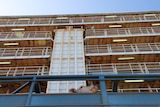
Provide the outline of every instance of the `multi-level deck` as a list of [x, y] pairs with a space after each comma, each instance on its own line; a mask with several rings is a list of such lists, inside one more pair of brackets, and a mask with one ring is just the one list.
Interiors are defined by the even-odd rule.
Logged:
[[[128, 107], [132, 106], [137, 107], [144, 107], [148, 106], [153, 107], [159, 107], [160, 89], [160, 11], [155, 12], [123, 13], [106, 14], [66, 15], [42, 16], [16, 16], [0, 17], [0, 95], [0, 103], [5, 107], [25, 107], [23, 106], [42, 107], [59, 106], [64, 107], [68, 106], [79, 107], [83, 106], [86, 107], [121, 107], [119, 106]], [[98, 84], [99, 90], [96, 94], [74, 94], [68, 93], [68, 89], [73, 88], [78, 88], [82, 85], [87, 85], [91, 83]], [[6, 99], [10, 102], [12, 103], [6, 103]], [[125, 80], [130, 80], [129, 82]]]

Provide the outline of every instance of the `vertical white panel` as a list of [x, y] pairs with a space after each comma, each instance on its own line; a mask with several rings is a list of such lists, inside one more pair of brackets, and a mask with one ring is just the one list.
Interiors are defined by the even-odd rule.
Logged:
[[[55, 37], [53, 49], [51, 61], [50, 70], [50, 75], [80, 75], [85, 74], [84, 54], [83, 35], [83, 29], [57, 29], [55, 33]], [[85, 81], [56, 81], [54, 82], [48, 82], [47, 93], [67, 93], [70, 88], [78, 88], [83, 85], [85, 85]]]

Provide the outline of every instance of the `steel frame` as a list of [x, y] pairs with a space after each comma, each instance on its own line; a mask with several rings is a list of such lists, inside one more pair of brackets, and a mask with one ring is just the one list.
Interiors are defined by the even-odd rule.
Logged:
[[[115, 97], [116, 95], [119, 97], [120, 97], [126, 94], [120, 93], [122, 94], [116, 93], [112, 94], [107, 92], [106, 89], [106, 80], [112, 80], [113, 82], [112, 92], [116, 92], [117, 88], [117, 81], [122, 80], [134, 79], [153, 80], [160, 80], [160, 74], [113, 74], [111, 75], [64, 75], [44, 76], [11, 76], [5, 77], [7, 76], [1, 76], [0, 78], [0, 82], [23, 82], [21, 81], [26, 82], [23, 86], [20, 87], [9, 95], [0, 95], [2, 98], [0, 101], [1, 103], [3, 100], [3, 98], [11, 98], [13, 97], [13, 93], [14, 94], [26, 86], [30, 84], [30, 89], [26, 97], [26, 94], [25, 97], [25, 102], [23, 102], [23, 105], [17, 105], [15, 104], [18, 102], [16, 102], [12, 105], [16, 105], [16, 106], [17, 107], [52, 107], [56, 106], [56, 107], [60, 106], [64, 107], [68, 106], [79, 107], [83, 106], [84, 107], [109, 107], [107, 106], [113, 107], [117, 107], [121, 106], [126, 107], [134, 106], [139, 107], [143, 107], [147, 106], [154, 107], [158, 107], [160, 104], [160, 102], [159, 101], [154, 104], [150, 101], [152, 103], [148, 103], [146, 104], [143, 102], [138, 102], [134, 103], [134, 101], [129, 101], [129, 103], [125, 103], [121, 102], [117, 103], [111, 100], [113, 96]], [[33, 93], [33, 91], [37, 83], [41, 81], [79, 81], [81, 80], [95, 80], [99, 81], [100, 85], [100, 93], [94, 95], [90, 94], [81, 94], [83, 95], [77, 94], [73, 94], [69, 93], [63, 94], [64, 93], [54, 94], [44, 94], [40, 93], [40, 89], [39, 87], [36, 91], [37, 93]], [[97, 98], [97, 96], [99, 96], [98, 99], [102, 102], [99, 104], [94, 104], [94, 102], [91, 103], [89, 100], [89, 102], [85, 104], [76, 102], [70, 105], [65, 105], [69, 103], [68, 102], [64, 102], [64, 104], [58, 104], [60, 105], [44, 103], [44, 105], [35, 105], [38, 103], [37, 102], [33, 102], [33, 97], [35, 97], [37, 95], [38, 92], [40, 97], [38, 98], [44, 97], [44, 101], [45, 100], [48, 98], [48, 95], [54, 98], [56, 97], [54, 96], [62, 96], [62, 99], [69, 98], [74, 96], [75, 98], [79, 97], [80, 98], [86, 97], [91, 95], [93, 97]], [[160, 94], [158, 92], [157, 94], [151, 93], [144, 93], [154, 98], [154, 95], [156, 98], [160, 98]], [[131, 93], [127, 95], [131, 100], [136, 99], [136, 98], [131, 96], [133, 93]], [[138, 93], [140, 94], [135, 93], [137, 95], [138, 95], [143, 98], [145, 95]], [[20, 98], [19, 94], [15, 95], [14, 96], [16, 98]], [[14, 106], [9, 106], [11, 105], [7, 106], [4, 107], [16, 107]], [[67, 94], [68, 97], [63, 97]], [[142, 99], [143, 101], [147, 99]], [[37, 103], [36, 104], [33, 104], [33, 103]], [[22, 94], [21, 98], [23, 96]], [[47, 97], [46, 99], [45, 98], [46, 97]]]

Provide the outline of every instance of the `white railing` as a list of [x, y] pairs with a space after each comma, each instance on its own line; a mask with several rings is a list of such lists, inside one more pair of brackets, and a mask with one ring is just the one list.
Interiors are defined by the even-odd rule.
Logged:
[[121, 93], [126, 92], [140, 92], [138, 93], [143, 92], [158, 92], [156, 93], [160, 92], [160, 88], [130, 88], [128, 89], [118, 89], [118, 92], [123, 92]]
[[138, 63], [120, 63], [104, 64], [87, 64], [86, 67], [86, 73], [91, 74], [160, 74], [160, 62], [138, 62], [140, 63], [136, 62]]
[[118, 15], [113, 17], [103, 16], [94, 16], [82, 17], [84, 16], [80, 17], [62, 17], [60, 18], [56, 17], [58, 18], [52, 17], [48, 18], [44, 17], [40, 18], [41, 17], [31, 17], [26, 19], [28, 20], [22, 19], [24, 20], [20, 20], [20, 17], [14, 18], [9, 18], [9, 16], [6, 20], [6, 18], [1, 18], [0, 21], [0, 26], [16, 26], [14, 25], [18, 26], [31, 25], [29, 26], [44, 25], [59, 25], [59, 24], [63, 25], [78, 24], [85, 24], [96, 23], [94, 24], [103, 23], [110, 23], [127, 22], [144, 22], [155, 21], [159, 21], [160, 19], [160, 14], [156, 14], [152, 15], [147, 15], [149, 16], [143, 15], [124, 15], [118, 16]]
[[49, 57], [51, 53], [51, 48], [49, 47], [22, 47], [18, 48], [0, 48], [0, 59], [9, 59], [7, 58], [11, 59], [20, 58], [26, 58], [24, 57], [29, 58], [36, 58], [41, 57], [39, 58], [45, 57]]
[[85, 46], [85, 50], [86, 56], [93, 56], [108, 55], [112, 55], [116, 54], [114, 55], [129, 54], [141, 54], [156, 53], [160, 53], [160, 43], [138, 43], [136, 44], [115, 44], [99, 45], [87, 45]]
[[37, 40], [42, 39], [44, 39], [42, 40], [47, 39], [52, 39], [52, 35], [51, 32], [47, 31], [38, 31], [34, 32], [0, 32], [0, 39], [1, 41], [10, 40], [32, 40], [39, 39]]
[[[118, 88], [117, 91], [121, 93], [126, 92], [140, 92], [138, 93], [145, 92], [152, 92], [150, 93], [155, 92], [157, 93], [160, 92], [160, 88], [125, 88], [127, 89]], [[112, 89], [107, 89], [107, 92], [112, 92]]]
[[85, 33], [85, 37], [86, 36], [85, 38], [103, 38], [115, 37], [119, 37], [134, 36], [141, 36], [156, 35], [160, 35], [160, 27], [141, 27], [137, 28], [120, 28], [116, 29], [118, 28], [110, 29], [87, 29]]
[[48, 75], [49, 73], [49, 71], [48, 66], [25, 66], [23, 67], [0, 67], [0, 76], [17, 76], [32, 75]]

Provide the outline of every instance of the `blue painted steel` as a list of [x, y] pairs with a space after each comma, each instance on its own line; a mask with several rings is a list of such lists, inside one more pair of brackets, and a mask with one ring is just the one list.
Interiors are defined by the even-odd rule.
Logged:
[[[1, 106], [0, 107], [41, 107], [67, 107], [67, 105], [70, 107], [102, 107], [101, 96], [100, 92], [96, 94], [33, 94], [31, 100], [30, 105], [26, 106], [25, 105], [25, 100], [27, 99], [27, 95], [0, 95], [0, 102]], [[108, 105], [110, 106], [108, 107], [158, 107], [159, 104], [160, 106], [160, 93], [155, 94], [153, 93], [108, 93], [108, 100], [109, 104], [104, 104], [104, 107]]]
[[101, 100], [102, 104], [109, 104], [108, 101], [107, 91], [105, 90], [107, 90], [104, 76], [100, 75], [102, 76], [99, 76], [100, 81], [98, 82], [100, 82], [101, 96]]
[[[104, 76], [104, 80], [111, 80], [115, 81], [116, 80], [127, 80], [132, 79], [130, 80], [136, 79], [151, 80], [160, 80], [160, 74], [108, 74], [110, 75], [59, 75], [55, 76], [57, 75], [51, 76], [6, 76], [8, 77], [4, 76], [0, 76], [0, 82], [13, 82], [28, 81], [76, 81], [81, 80], [79, 81], [84, 80], [99, 80], [99, 78], [100, 76]], [[33, 80], [33, 77], [36, 77], [36, 80]]]
[[[14, 77], [0, 77], [0, 82], [15, 82], [26, 81], [31, 82], [31, 85], [29, 93], [24, 95], [19, 95], [14, 94], [6, 95], [0, 95], [0, 107], [68, 107], [117, 107], [159, 107], [160, 105], [160, 93], [116, 93], [118, 92], [110, 93], [106, 92], [106, 87], [105, 80], [109, 80], [116, 81], [118, 80], [133, 79], [156, 80], [160, 80], [160, 75], [143, 74], [143, 75], [137, 74], [139, 75], [128, 75], [124, 74], [122, 75], [75, 75], [55, 76], [26, 76], [22, 77], [18, 76]], [[100, 92], [96, 94], [77, 94], [79, 93], [73, 94], [70, 93], [66, 94], [62, 93], [58, 94], [33, 94], [33, 91], [35, 84], [36, 81], [76, 81], [78, 80], [98, 80], [100, 83], [101, 92]]]
[[56, 106], [61, 105], [61, 106], [64, 105], [62, 106], [67, 105], [88, 105], [86, 106], [92, 105], [94, 107], [93, 105], [97, 105], [101, 104], [101, 99], [100, 97], [102, 96], [95, 94], [54, 94], [52, 95], [51, 93], [50, 95], [46, 95], [40, 98], [39, 96], [34, 96], [32, 99], [31, 105], [47, 105], [45, 104], [50, 105], [58, 105]]
[[23, 105], [24, 107], [27, 97], [27, 95], [19, 95], [14, 94], [10, 95], [0, 95], [0, 107], [11, 107], [22, 106]]
[[[113, 106], [111, 106], [109, 107], [117, 107], [117, 105], [129, 105], [127, 106], [123, 106], [126, 107], [132, 107], [134, 105], [138, 105], [133, 107], [149, 107], [147, 106], [154, 107], [160, 107], [160, 93], [109, 93], [108, 96], [109, 100], [109, 104]], [[140, 105], [142, 106], [137, 106]], [[112, 105], [116, 105], [114, 106]]]
[[33, 82], [31, 84], [28, 96], [27, 100], [25, 105], [30, 105], [31, 97], [34, 89], [35, 83], [34, 79], [35, 81], [36, 79], [36, 77], [33, 77]]
[[21, 86], [12, 92], [10, 93], [13, 94], [17, 93], [23, 89], [28, 85], [31, 83], [29, 82], [24, 83], [22, 86]]
[[112, 84], [112, 92], [117, 92], [118, 88], [118, 81], [113, 81]]

